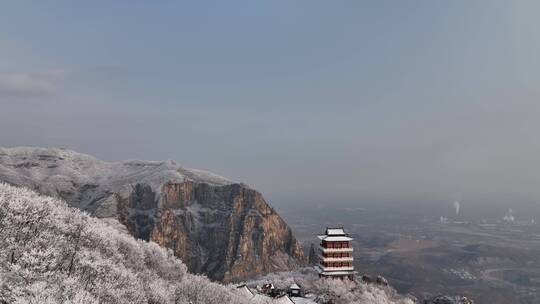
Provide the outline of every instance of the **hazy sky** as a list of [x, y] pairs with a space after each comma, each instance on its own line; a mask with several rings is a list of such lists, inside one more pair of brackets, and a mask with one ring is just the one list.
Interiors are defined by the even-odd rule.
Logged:
[[273, 1], [86, 1], [2, 1], [0, 5], [0, 145], [63, 146], [107, 160], [134, 159], [174, 159], [188, 167], [206, 169], [252, 185], [273, 199], [327, 201], [349, 199], [360, 201], [405, 201], [418, 200], [480, 202], [540, 201], [540, 1]]

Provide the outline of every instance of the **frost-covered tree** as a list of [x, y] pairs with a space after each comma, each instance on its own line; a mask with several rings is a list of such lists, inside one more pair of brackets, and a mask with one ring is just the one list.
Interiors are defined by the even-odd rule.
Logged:
[[[186, 266], [168, 250], [161, 248], [157, 244], [136, 239], [116, 228], [117, 224], [94, 218], [76, 209], [71, 208], [63, 201], [39, 195], [32, 191], [0, 183], [0, 304], [10, 303], [25, 304], [95, 304], [99, 303], [122, 304], [126, 303], [145, 304], [248, 304], [263, 304], [272, 303], [272, 299], [262, 296], [247, 299], [236, 293], [232, 287], [210, 282], [206, 277], [187, 273]], [[319, 304], [411, 304], [411, 300], [402, 297], [389, 287], [346, 281], [320, 279], [309, 268], [294, 272], [271, 274], [257, 281], [248, 282], [250, 286], [271, 282], [278, 288], [286, 288], [295, 282], [315, 295]]]
[[0, 303], [57, 303], [80, 304], [109, 303], [113, 304], [134, 303], [156, 304], [160, 303], [189, 304], [245, 303], [245, 299], [240, 298], [227, 287], [210, 281], [205, 277], [187, 273], [185, 265], [168, 250], [164, 249], [153, 243], [137, 240], [100, 219], [94, 218], [73, 208], [69, 208], [65, 202], [49, 197], [39, 195], [29, 190], [0, 184], [0, 260]]
[[245, 282], [249, 286], [254, 287], [257, 285], [261, 286], [266, 283], [272, 283], [278, 289], [287, 289], [291, 284], [295, 283], [302, 287], [306, 293], [310, 293], [319, 304], [414, 304], [413, 300], [398, 294], [392, 287], [373, 284], [367, 284], [359, 280], [354, 281], [334, 279], [320, 278], [318, 276], [312, 268], [304, 268], [297, 271], [277, 273], [272, 273], [253, 281]]

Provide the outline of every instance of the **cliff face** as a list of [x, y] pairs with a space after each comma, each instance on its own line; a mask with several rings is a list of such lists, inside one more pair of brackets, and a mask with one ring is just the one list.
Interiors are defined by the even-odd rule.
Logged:
[[118, 196], [118, 211], [120, 221], [127, 226], [130, 233], [139, 238], [154, 241], [164, 247], [172, 249], [188, 266], [191, 271], [206, 274], [215, 279], [227, 281], [247, 278], [257, 274], [292, 269], [302, 264], [304, 259], [302, 249], [294, 238], [290, 229], [274, 210], [266, 203], [260, 193], [239, 184], [219, 186], [187, 181], [179, 183], [168, 183], [162, 186], [160, 198], [148, 186], [136, 185], [127, 197]]
[[203, 273], [216, 280], [230, 281], [247, 278], [269, 272], [290, 270], [305, 263], [303, 252], [288, 226], [281, 218], [265, 201], [260, 193], [243, 184], [232, 182], [210, 173], [182, 168], [173, 162], [147, 162], [135, 161], [115, 163], [102, 162], [91, 157], [66, 150], [50, 149], [19, 148], [15, 149], [0, 149], [0, 181], [31, 188], [43, 193], [64, 198], [71, 205], [89, 212], [99, 217], [118, 219], [134, 237], [153, 241], [171, 250], [185, 262], [191, 272]]

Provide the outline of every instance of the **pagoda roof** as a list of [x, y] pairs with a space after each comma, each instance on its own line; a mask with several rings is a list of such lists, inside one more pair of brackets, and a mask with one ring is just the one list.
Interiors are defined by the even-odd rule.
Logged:
[[348, 241], [352, 241], [353, 239], [353, 238], [346, 236], [332, 236], [324, 235], [320, 235], [317, 237], [321, 240], [332, 242], [333, 241], [339, 242]]
[[328, 271], [326, 272], [324, 271], [319, 274], [326, 275], [331, 275], [329, 276], [336, 275], [346, 275], [355, 274], [358, 272], [354, 271]]
[[353, 270], [349, 271], [323, 271], [325, 270], [318, 266], [316, 266], [314, 267], [317, 272], [322, 275], [346, 275], [355, 274], [358, 272]]
[[325, 234], [331, 236], [343, 236], [347, 235], [344, 230], [343, 227], [335, 228], [333, 228], [327, 227]]
[[275, 298], [271, 301], [271, 303], [284, 304], [294, 304], [294, 303], [285, 293], [284, 295], [280, 295]]

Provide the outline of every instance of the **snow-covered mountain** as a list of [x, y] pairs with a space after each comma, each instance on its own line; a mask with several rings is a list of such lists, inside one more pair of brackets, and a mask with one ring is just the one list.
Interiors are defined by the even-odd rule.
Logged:
[[32, 191], [0, 183], [0, 229], [2, 236], [0, 240], [0, 303], [29, 303], [126, 304], [138, 303], [143, 304], [153, 303], [158, 304], [223, 304], [248, 304], [249, 302], [238, 296], [229, 288], [219, 284], [210, 282], [206, 277], [187, 273], [186, 266], [170, 252], [154, 243], [137, 240], [100, 219], [89, 216], [74, 208], [69, 208], [65, 202], [54, 198], [39, 195]]
[[286, 223], [264, 200], [260, 193], [244, 184], [238, 183], [209, 172], [184, 168], [172, 161], [139, 161], [105, 162], [91, 156], [64, 149], [19, 147], [15, 148], [0, 148], [0, 180], [16, 186], [23, 186], [41, 193], [64, 199], [69, 205], [85, 211], [99, 218], [116, 219], [126, 227], [130, 234], [141, 239], [154, 241], [164, 247], [169, 248], [188, 265], [189, 271], [206, 274], [213, 279], [229, 281], [275, 271], [289, 270], [303, 264], [305, 260], [302, 250]]
[[121, 193], [131, 191], [131, 186], [137, 184], [147, 184], [156, 190], [167, 182], [180, 183], [187, 180], [199, 183], [206, 183], [212, 185], [226, 185], [236, 183], [220, 176], [206, 171], [184, 168], [172, 161], [145, 161], [135, 160], [115, 162], [107, 162], [96, 159], [92, 156], [61, 148], [49, 148], [18, 147], [14, 148], [0, 148], [0, 177], [6, 182], [36, 190], [41, 193], [65, 198], [73, 206], [93, 213], [101, 211], [97, 202], [111, 192]]
[[[104, 304], [264, 304], [283, 303], [284, 298], [256, 297], [243, 295], [236, 286], [213, 283], [203, 276], [188, 273], [185, 266], [170, 250], [166, 250], [154, 243], [135, 239], [108, 221], [90, 216], [58, 199], [41, 195], [29, 190], [0, 183], [0, 294], [0, 303], [11, 304], [49, 303]], [[273, 281], [277, 287], [289, 286], [293, 282], [299, 283], [312, 295], [311, 299], [297, 303], [340, 304], [413, 304], [412, 300], [397, 294], [391, 288], [346, 281], [319, 279], [311, 272], [291, 272], [271, 275], [263, 278], [261, 282]]]

